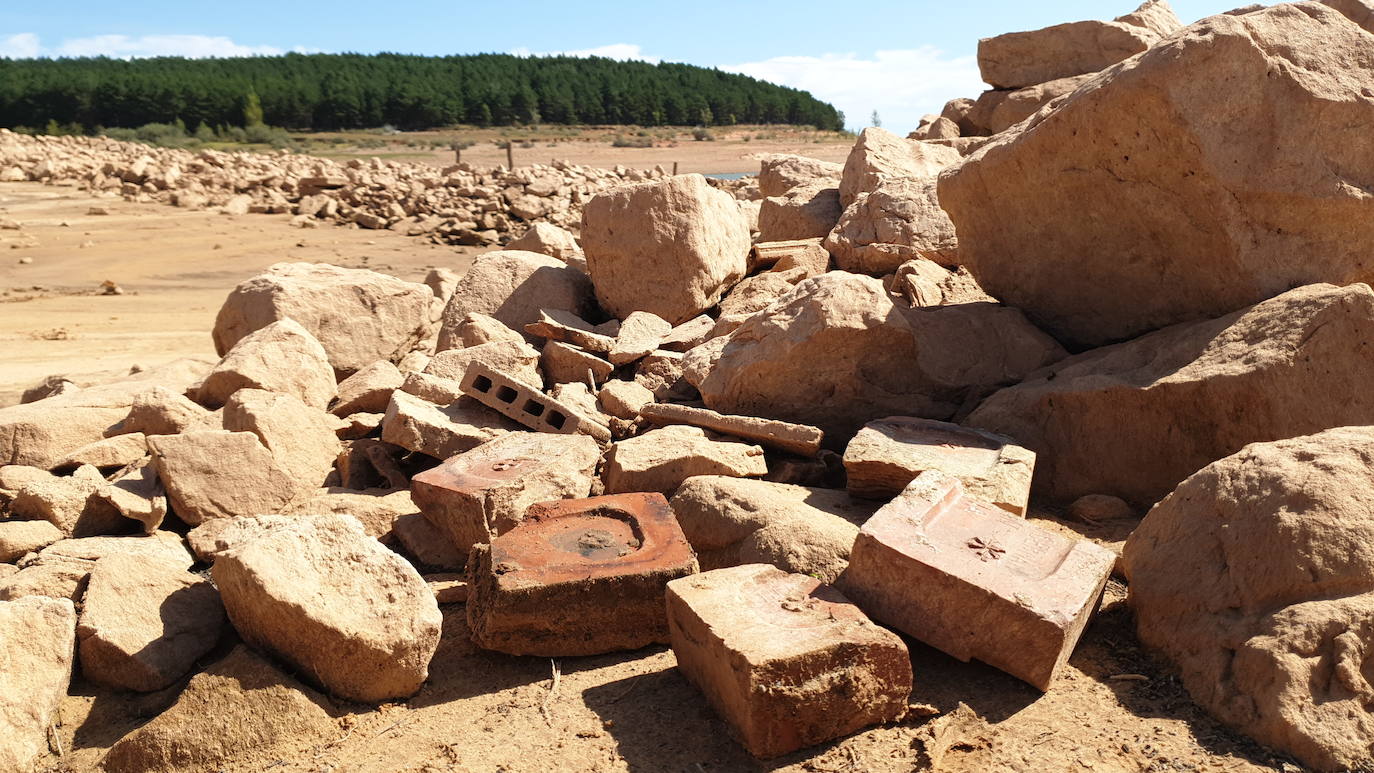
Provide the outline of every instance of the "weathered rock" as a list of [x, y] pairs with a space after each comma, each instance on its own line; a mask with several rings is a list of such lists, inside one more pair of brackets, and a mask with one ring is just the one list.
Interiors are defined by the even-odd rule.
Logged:
[[843, 272], [832, 272], [803, 282], [773, 306], [751, 317], [729, 337], [710, 341], [687, 354], [686, 371], [709, 408], [725, 413], [765, 416], [819, 427], [837, 448], [866, 422], [898, 412], [945, 420], [998, 386], [1017, 382], [1036, 369], [1065, 355], [1054, 341], [1027, 323], [1019, 311], [990, 304], [974, 304], [914, 310], [896, 306], [877, 279]]
[[900, 265], [886, 285], [889, 292], [902, 297], [911, 308], [970, 303], [996, 303], [995, 299], [985, 293], [964, 267], [951, 271], [928, 259], [916, 259]]
[[605, 310], [621, 320], [634, 311], [649, 311], [676, 326], [712, 307], [729, 288], [746, 274], [750, 239], [749, 228], [731, 196], [710, 187], [703, 176], [692, 174], [620, 187], [591, 199], [583, 211], [582, 240], [597, 299]]
[[126, 418], [117, 426], [120, 433], [141, 433], [145, 435], [176, 434], [190, 430], [215, 428], [216, 420], [212, 413], [178, 392], [158, 386], [136, 396]]
[[146, 456], [147, 452], [145, 436], [141, 433], [117, 435], [99, 440], [72, 451], [63, 459], [53, 466], [54, 471], [71, 470], [87, 465], [94, 468], [106, 470], [122, 468]]
[[216, 770], [231, 762], [243, 762], [246, 755], [262, 755], [263, 762], [302, 746], [334, 740], [339, 728], [330, 715], [332, 708], [326, 699], [285, 674], [247, 648], [239, 645], [226, 657], [192, 679], [170, 708], [115, 743], [102, 761], [102, 769], [111, 773], [178, 773], [189, 770]]
[[[1009, 33], [981, 40], [978, 47], [978, 63], [982, 79], [997, 88], [1020, 88], [1072, 76], [1096, 72], [1146, 50], [1165, 35], [1163, 11], [1172, 16], [1167, 4], [1161, 1], [1146, 4], [1126, 21], [1084, 21], [1061, 24], [1039, 30]], [[1173, 29], [1182, 25], [1173, 17]], [[1162, 7], [1151, 12], [1151, 6]]]
[[428, 287], [364, 269], [349, 269], [321, 263], [277, 263], [265, 272], [236, 286], [217, 315], [213, 338], [218, 354], [225, 355], [249, 334], [287, 318], [299, 323], [322, 346], [333, 369], [345, 377], [381, 359], [395, 363], [430, 335], [433, 294]]
[[825, 186], [805, 186], [792, 189], [786, 194], [765, 198], [760, 205], [758, 233], [761, 242], [809, 239], [826, 236], [835, 226], [844, 210], [840, 202], [839, 189], [829, 182]]
[[608, 357], [611, 363], [617, 366], [625, 365], [639, 360], [657, 350], [660, 344], [673, 329], [673, 325], [652, 313], [643, 311], [634, 311], [624, 318], [618, 335]]
[[[1178, 322], [1222, 315], [1308, 282], [1343, 284], [1374, 279], [1362, 245], [1374, 234], [1373, 201], [1363, 191], [1374, 173], [1366, 135], [1352, 128], [1374, 117], [1374, 107], [1361, 90], [1374, 88], [1374, 63], [1364, 58], [1369, 35], [1336, 11], [1314, 3], [1287, 3], [1241, 16], [1215, 15], [1179, 33], [1168, 42], [1086, 83], [1057, 109], [1004, 134], [940, 178], [939, 197], [965, 244], [961, 257], [986, 291], [1015, 307], [1073, 349], [1127, 339]], [[1266, 127], [1236, 134], [1218, 127]]]
[[47, 753], [49, 730], [57, 720], [59, 705], [66, 695], [72, 674], [76, 619], [73, 603], [65, 599], [31, 597], [13, 601], [0, 602], [0, 661], [5, 667], [0, 670], [0, 770], [27, 771], [37, 758]]
[[440, 267], [434, 267], [427, 272], [424, 283], [433, 293], [436, 299], [445, 304], [452, 295], [462, 276], [451, 269]]
[[760, 194], [764, 197], [786, 196], [792, 190], [801, 187], [811, 187], [819, 185], [834, 188], [839, 184], [843, 169], [842, 165], [797, 155], [783, 154], [774, 154], [762, 158], [758, 182]]
[[110, 479], [110, 485], [99, 492], [101, 497], [128, 519], [140, 522], [146, 535], [153, 533], [160, 527], [168, 512], [168, 504], [165, 489], [157, 475], [157, 471], [150, 456], [139, 460], [122, 469]]
[[[1195, 471], [1252, 443], [1311, 433], [1337, 425], [1374, 424], [1374, 399], [1363, 386], [1374, 374], [1368, 359], [1360, 355], [1374, 338], [1374, 292], [1363, 284], [1340, 288], [1322, 284], [1304, 287], [1217, 320], [1177, 325], [1133, 341], [1080, 354], [988, 398], [963, 422], [1011, 437], [1040, 456], [1035, 484], [1038, 494], [1064, 503], [1086, 494], [1111, 494], [1143, 507], [1153, 504]], [[1149, 450], [1167, 448], [1166, 455]]]
[[585, 274], [550, 256], [517, 250], [507, 250], [487, 253], [478, 257], [458, 286], [444, 311], [437, 347], [440, 351], [459, 347], [460, 340], [457, 328], [470, 313], [488, 314], [513, 330], [522, 331], [525, 325], [539, 321], [539, 310], [561, 310], [583, 317], [591, 315], [594, 309], [591, 282]]
[[507, 244], [505, 249], [532, 252], [550, 256], [565, 262], [581, 257], [582, 251], [572, 233], [553, 224], [542, 222], [536, 222], [527, 229], [523, 235]]
[[824, 582], [834, 582], [844, 570], [860, 526], [876, 509], [871, 504], [852, 500], [845, 492], [740, 478], [716, 476], [695, 476], [684, 481], [670, 501], [681, 528], [697, 554], [703, 570], [763, 562], [786, 571], [814, 576]]
[[268, 650], [300, 670], [303, 675], [339, 697], [366, 703], [413, 696], [428, 676], [428, 665], [438, 645], [441, 619], [434, 597], [418, 573], [407, 562], [366, 535], [359, 521], [345, 516], [314, 516], [263, 535], [219, 555], [211, 571], [233, 625], [249, 644]]
[[549, 385], [592, 381], [597, 384], [604, 382], [609, 378], [615, 367], [612, 363], [595, 355], [568, 344], [557, 341], [548, 341], [544, 346], [539, 359], [540, 367]]
[[639, 415], [648, 422], [662, 426], [677, 425], [688, 425], [758, 443], [762, 445], [804, 457], [815, 456], [820, 450], [823, 434], [818, 428], [751, 416], [728, 416], [710, 410], [681, 405], [649, 403], [642, 408]]
[[181, 520], [193, 526], [209, 519], [272, 513], [316, 484], [302, 482], [292, 478], [254, 434], [249, 432], [197, 431], [178, 435], [154, 436], [148, 439], [158, 476], [166, 488], [173, 510]]
[[1224, 722], [1265, 744], [1289, 752], [1315, 771], [1357, 770], [1368, 763], [1374, 741], [1374, 718], [1366, 708], [1374, 692], [1369, 681], [1374, 612], [1374, 499], [1366, 482], [1374, 448], [1374, 430], [1368, 427], [1348, 427], [1274, 442], [1253, 444], [1198, 471], [1152, 509], [1127, 542], [1123, 558], [1141, 641], [1174, 661], [1192, 698]]
[[906, 417], [889, 417], [865, 425], [846, 447], [843, 457], [849, 493], [857, 497], [887, 501], [898, 495], [922, 472], [934, 470], [958, 479], [969, 496], [1020, 516], [1026, 515], [1036, 457], [1034, 453], [1018, 445], [1008, 437], [944, 422]]
[[678, 352], [684, 352], [708, 339], [715, 324], [715, 320], [707, 315], [701, 315], [674, 327], [659, 345], [660, 349]]
[[961, 161], [961, 155], [955, 150], [921, 142], [906, 140], [882, 129], [871, 127], [862, 132], [847, 158], [840, 187], [841, 206], [847, 208], [852, 205], [860, 194], [875, 191], [883, 182], [894, 179], [930, 179], [944, 169]]
[[84, 592], [93, 562], [57, 560], [30, 565], [23, 568], [0, 581], [0, 601], [10, 601], [33, 596], [70, 600], [74, 603], [79, 602]]
[[472, 362], [480, 362], [498, 370], [509, 373], [532, 383], [540, 383], [539, 364], [541, 354], [522, 340], [518, 341], [495, 341], [457, 349], [449, 349], [437, 352], [424, 369], [423, 373], [461, 383]]
[[[447, 406], [464, 397], [460, 383], [443, 378], [422, 373], [408, 373], [402, 385], [400, 391], [439, 406]], [[383, 424], [386, 416], [383, 415]]]
[[146, 693], [166, 688], [191, 670], [195, 662], [216, 645], [224, 626], [224, 612], [218, 593], [208, 580], [157, 562], [147, 562], [136, 556], [116, 554], [97, 561], [89, 579], [76, 632], [83, 675], [96, 683]]
[[150, 535], [108, 536], [59, 540], [38, 553], [39, 562], [83, 561], [94, 562], [111, 555], [126, 554], [135, 556], [146, 562], [158, 562], [182, 569], [189, 569], [195, 561], [192, 554], [188, 551], [179, 535], [168, 531], [158, 531]]
[[188, 531], [186, 539], [197, 559], [206, 563], [213, 563], [220, 554], [266, 533], [295, 523], [298, 516], [278, 515], [262, 515], [212, 519]]
[[894, 179], [884, 181], [873, 190], [859, 195], [846, 210], [826, 239], [825, 245], [834, 258], [836, 267], [841, 270], [878, 276], [894, 272], [901, 264], [914, 259], [923, 258], [951, 268], [960, 263], [959, 243], [953, 224], [938, 202], [935, 177], [920, 180]]
[[452, 458], [441, 465], [413, 476], [412, 496], [421, 513], [440, 530], [465, 559], [470, 547], [510, 530], [522, 520], [531, 504], [552, 500], [589, 496], [601, 450], [589, 436], [526, 432], [514, 432]]
[[60, 461], [72, 451], [102, 438], [128, 415], [137, 396], [157, 386], [164, 386], [175, 391], [183, 391], [192, 383], [204, 377], [210, 367], [206, 363], [192, 359], [184, 359], [132, 375], [114, 383], [92, 386], [29, 403], [0, 409], [0, 465], [30, 465], [47, 469]]
[[128, 531], [132, 524], [101, 495], [107, 488], [107, 483], [95, 467], [83, 466], [68, 477], [50, 476], [46, 479], [33, 481], [20, 488], [10, 505], [10, 511], [20, 518], [46, 521], [55, 526], [67, 537], [88, 537]]
[[1085, 74], [1055, 80], [1018, 89], [1006, 90], [989, 90], [980, 95], [968, 115], [967, 120], [978, 127], [981, 134], [996, 134], [1008, 129], [1033, 115], [1050, 102], [1072, 92], [1095, 75]]
[[[784, 271], [771, 270], [744, 279], [720, 302], [720, 318], [714, 327], [712, 337], [727, 334], [735, 329], [749, 316], [770, 306], [793, 289], [795, 285], [808, 277], [803, 269], [798, 268]], [[733, 325], [727, 320], [734, 320]]]
[[419, 509], [414, 503], [408, 490], [368, 489], [359, 491], [332, 487], [320, 490], [316, 495], [284, 507], [280, 514], [290, 516], [338, 515], [351, 517], [361, 522], [367, 535], [385, 543], [392, 541], [395, 521], [403, 517], [419, 513]]
[[960, 129], [956, 121], [940, 116], [929, 123], [910, 133], [906, 139], [927, 141], [928, 140], [955, 139], [960, 137]]
[[57, 527], [45, 520], [0, 520], [0, 563], [11, 563], [31, 552], [35, 552], [63, 538], [63, 534]]
[[274, 322], [241, 338], [205, 378], [196, 395], [200, 402], [218, 407], [223, 405], [236, 390], [247, 388], [258, 389], [292, 395], [311, 407], [326, 409], [336, 392], [334, 373], [323, 347], [305, 328], [289, 318]]
[[[467, 554], [458, 550], [443, 531], [434, 525], [421, 513], [413, 513], [399, 517], [394, 521], [392, 531], [396, 541], [417, 568], [422, 570], [457, 571], [462, 569], [467, 559]], [[430, 579], [426, 576], [426, 582], [432, 586]], [[436, 601], [443, 603], [436, 593]]]
[[474, 312], [466, 315], [454, 326], [454, 331], [461, 348], [473, 347], [492, 342], [500, 342], [523, 343], [526, 339], [519, 333], [493, 317], [483, 314]]
[[412, 451], [443, 460], [476, 447], [494, 438], [521, 429], [518, 424], [466, 397], [443, 407], [398, 390], [394, 392], [382, 425], [382, 440]]
[[1097, 494], [1089, 494], [1078, 498], [1071, 503], [1068, 509], [1068, 516], [1090, 523], [1108, 520], [1124, 519], [1137, 517], [1136, 511], [1124, 500], [1116, 496]]
[[650, 431], [642, 435], [615, 443], [607, 454], [603, 475], [607, 493], [656, 492], [670, 495], [688, 478], [699, 475], [722, 475], [736, 477], [758, 477], [766, 474], [767, 468], [762, 449], [758, 446], [724, 439], [714, 439], [700, 428], [687, 426], [672, 426]]
[[630, 420], [635, 418], [643, 407], [653, 403], [656, 399], [651, 391], [639, 384], [631, 381], [614, 380], [606, 382], [599, 391], [597, 397], [600, 408], [606, 413], [619, 419]]
[[395, 365], [386, 360], [380, 360], [359, 370], [337, 385], [337, 400], [330, 410], [335, 416], [345, 417], [357, 413], [380, 413], [385, 411], [390, 399], [391, 392], [401, 387], [405, 377]]
[[322, 486], [342, 448], [335, 433], [336, 420], [325, 411], [307, 406], [293, 396], [252, 389], [240, 389], [232, 395], [224, 408], [223, 418], [224, 428], [232, 432], [252, 432], [271, 454], [278, 467], [296, 483], [298, 489]]
[[807, 278], [818, 275], [830, 270], [831, 256], [824, 247], [820, 238], [777, 242], [762, 242], [755, 244], [751, 251], [751, 265], [755, 267], [771, 266], [770, 272], [783, 272], [801, 270]]

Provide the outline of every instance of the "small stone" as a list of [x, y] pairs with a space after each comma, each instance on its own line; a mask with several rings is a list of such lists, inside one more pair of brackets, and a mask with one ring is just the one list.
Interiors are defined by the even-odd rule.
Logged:
[[658, 492], [669, 496], [688, 478], [699, 475], [724, 475], [734, 477], [760, 477], [768, 472], [763, 451], [759, 446], [733, 441], [712, 439], [703, 429], [687, 426], [670, 426], [615, 443], [607, 454], [603, 476], [607, 493]]

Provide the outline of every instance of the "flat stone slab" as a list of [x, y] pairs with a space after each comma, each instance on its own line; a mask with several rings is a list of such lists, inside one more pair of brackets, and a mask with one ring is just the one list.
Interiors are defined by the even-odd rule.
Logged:
[[836, 589], [806, 575], [787, 573], [769, 565], [751, 564], [702, 573], [670, 582], [666, 594], [671, 643], [681, 671], [706, 697], [750, 753], [761, 758], [774, 757], [850, 734], [867, 726], [897, 720], [905, 714], [912, 687], [912, 669], [907, 647], [897, 635], [878, 626]]
[[863, 525], [851, 553], [849, 567], [836, 584], [872, 617], [964, 661], [977, 658], [1045, 691], [1073, 650], [1093, 611], [1115, 561], [1114, 553], [1087, 540], [1072, 539], [1044, 529], [993, 506], [966, 496], [958, 479], [935, 472], [925, 472]]
[[519, 423], [537, 431], [561, 434], [586, 433], [601, 442], [609, 442], [610, 434], [608, 429], [534, 387], [480, 363], [474, 362], [465, 373], [461, 386], [463, 393]]
[[1037, 455], [1006, 436], [941, 421], [909, 417], [889, 417], [866, 424], [847, 446], [843, 457], [851, 496], [869, 499], [889, 499], [898, 495], [922, 472], [934, 470], [959, 479], [969, 496], [988, 502], [1017, 515], [1025, 516]]
[[532, 432], [513, 432], [449, 459], [439, 466], [415, 475], [411, 482], [411, 496], [429, 523], [440, 529], [465, 561], [472, 545], [489, 542], [496, 535], [507, 532], [521, 522], [527, 509], [535, 503], [566, 498], [583, 498], [589, 495], [600, 450], [595, 440], [585, 435], [560, 435]]
[[650, 422], [662, 426], [685, 424], [745, 439], [786, 452], [809, 457], [818, 454], [823, 438], [823, 432], [817, 427], [749, 416], [726, 415], [708, 409], [665, 403], [650, 403], [641, 408], [639, 415]]
[[555, 657], [601, 654], [669, 642], [663, 598], [668, 581], [697, 572], [698, 562], [663, 495], [640, 493], [543, 503], [530, 508], [521, 524], [487, 544], [474, 547], [469, 562], [471, 582], [466, 612], [474, 643], [483, 648], [518, 655]]

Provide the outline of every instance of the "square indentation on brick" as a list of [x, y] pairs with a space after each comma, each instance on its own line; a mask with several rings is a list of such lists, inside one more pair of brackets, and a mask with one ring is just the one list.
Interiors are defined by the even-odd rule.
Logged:
[[848, 490], [856, 497], [885, 500], [896, 496], [921, 472], [935, 470], [959, 479], [970, 496], [993, 504], [1014, 514], [1025, 515], [1037, 455], [1004, 436], [947, 422], [910, 417], [889, 417], [866, 424], [847, 446], [843, 457], [848, 479]]
[[896, 720], [905, 714], [912, 687], [912, 670], [908, 650], [899, 636], [878, 626], [836, 589], [806, 575], [789, 574], [770, 565], [752, 564], [710, 571], [670, 582], [667, 593], [669, 628], [679, 668], [728, 722], [737, 738], [755, 757], [770, 758], [847, 735], [870, 725]]
[[668, 581], [697, 572], [698, 562], [663, 495], [638, 493], [543, 503], [529, 508], [522, 523], [484, 545], [474, 546], [469, 563], [472, 582], [467, 610], [473, 641], [480, 647], [510, 654], [554, 657], [587, 655], [632, 649], [669, 641], [663, 596]]
[[555, 499], [586, 497], [590, 492], [600, 450], [595, 440], [585, 435], [565, 435], [521, 431], [509, 433], [412, 477], [410, 495], [427, 520], [441, 530], [465, 560], [472, 546], [508, 531], [521, 521], [529, 505]]
[[958, 480], [935, 471], [919, 475], [898, 498], [879, 510], [861, 529], [846, 570], [836, 584], [872, 617], [964, 661], [976, 658], [1045, 690], [1072, 651], [1096, 605], [1115, 560], [1114, 553], [1091, 542], [1064, 537], [965, 494]]

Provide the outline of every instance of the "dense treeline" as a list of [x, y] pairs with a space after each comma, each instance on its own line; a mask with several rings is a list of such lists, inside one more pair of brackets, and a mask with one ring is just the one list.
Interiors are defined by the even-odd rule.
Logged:
[[601, 58], [527, 57], [497, 54], [433, 57], [390, 54], [368, 55], [290, 54], [278, 57], [206, 59], [160, 58], [129, 60], [99, 58], [0, 60], [0, 126], [41, 126], [50, 121], [87, 126], [128, 127], [181, 120], [187, 125], [231, 126], [252, 123], [253, 101], [261, 102], [262, 120], [273, 126], [321, 130], [374, 127], [389, 124], [408, 130], [456, 124], [507, 125], [518, 123], [672, 125], [727, 125], [737, 123], [785, 123], [837, 130], [844, 128], [841, 113], [808, 93], [717, 70], [676, 63], [624, 62]]

